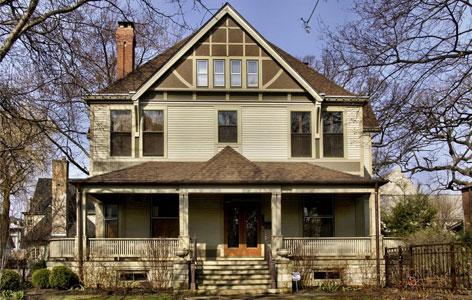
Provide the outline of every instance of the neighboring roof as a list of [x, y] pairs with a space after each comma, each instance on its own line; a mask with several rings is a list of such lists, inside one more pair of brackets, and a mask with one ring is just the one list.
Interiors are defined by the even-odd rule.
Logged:
[[[22, 243], [26, 246], [36, 244], [41, 244], [47, 242], [51, 237], [52, 223], [50, 215], [46, 215], [29, 231], [26, 233], [22, 239]], [[87, 218], [87, 237], [95, 237], [95, 225]], [[67, 237], [75, 237], [76, 227], [76, 222], [69, 222], [67, 229]]]
[[[37, 215], [44, 215], [50, 212], [52, 200], [52, 178], [39, 178], [37, 182], [33, 196], [30, 200], [29, 204], [29, 208], [26, 214]], [[76, 189], [74, 185], [69, 182], [68, 186], [67, 201], [75, 204], [75, 195]], [[94, 208], [93, 204], [87, 203], [88, 210], [93, 210]]]
[[369, 131], [376, 132], [380, 131], [380, 126], [374, 112], [370, 103], [366, 103], [363, 107], [363, 123], [364, 131]]
[[254, 162], [247, 159], [232, 148], [228, 146], [206, 162], [176, 162], [150, 161], [131, 167], [91, 177], [82, 181], [83, 184], [206, 184], [210, 185], [215, 184], [333, 184], [364, 184], [368, 185], [380, 182], [369, 177], [363, 177], [325, 168], [308, 162]]

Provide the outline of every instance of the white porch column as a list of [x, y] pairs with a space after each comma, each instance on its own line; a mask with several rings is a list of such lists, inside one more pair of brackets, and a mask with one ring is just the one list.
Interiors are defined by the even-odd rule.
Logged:
[[87, 259], [88, 255], [87, 231], [87, 195], [84, 191], [82, 194], [81, 205], [81, 213], [82, 233], [82, 252], [84, 262]]
[[187, 192], [180, 192], [179, 195], [179, 249], [183, 249], [190, 250], [189, 229], [189, 200]]
[[277, 256], [277, 249], [282, 249], [283, 247], [282, 225], [281, 214], [281, 192], [273, 192], [271, 198], [271, 229], [272, 233], [271, 246], [273, 258]]
[[375, 258], [376, 250], [376, 227], [375, 229], [377, 222], [376, 223], [375, 202], [375, 192], [371, 192], [369, 196], [369, 234], [371, 242], [371, 256]]
[[95, 235], [97, 238], [101, 238], [105, 237], [104, 210], [104, 204], [100, 201], [96, 200], [94, 201], [95, 213]]

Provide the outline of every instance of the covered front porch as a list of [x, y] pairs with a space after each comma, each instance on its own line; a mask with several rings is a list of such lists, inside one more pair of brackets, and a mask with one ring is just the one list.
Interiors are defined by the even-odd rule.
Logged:
[[[315, 187], [282, 189], [281, 187], [229, 187], [188, 188], [184, 190], [180, 188], [122, 187], [107, 187], [83, 188], [78, 208], [81, 227], [76, 231], [83, 235], [73, 239], [53, 239], [50, 243], [50, 258], [74, 258], [81, 252], [84, 260], [103, 259], [130, 259], [143, 260], [151, 258], [150, 251], [157, 247], [167, 249], [159, 254], [174, 258], [178, 249], [189, 251], [193, 249], [192, 241], [196, 241], [198, 259], [204, 260], [231, 257], [263, 257], [267, 246], [271, 245], [274, 258], [287, 250], [289, 256], [352, 256], [356, 257], [375, 256], [375, 188]], [[86, 237], [84, 228], [87, 212], [83, 209], [85, 201], [92, 201], [95, 206], [95, 237]]]

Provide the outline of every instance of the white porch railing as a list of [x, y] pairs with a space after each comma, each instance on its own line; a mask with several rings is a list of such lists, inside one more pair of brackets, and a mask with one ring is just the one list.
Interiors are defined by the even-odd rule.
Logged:
[[91, 238], [89, 241], [89, 257], [104, 258], [115, 257], [153, 259], [163, 259], [173, 257], [178, 247], [178, 238]]
[[294, 256], [364, 256], [371, 255], [371, 239], [368, 237], [326, 237], [318, 238], [286, 237], [284, 240], [284, 248], [290, 251], [290, 254]]
[[75, 238], [59, 238], [55, 239], [51, 239], [49, 242], [49, 257], [54, 258], [73, 258], [75, 255]]

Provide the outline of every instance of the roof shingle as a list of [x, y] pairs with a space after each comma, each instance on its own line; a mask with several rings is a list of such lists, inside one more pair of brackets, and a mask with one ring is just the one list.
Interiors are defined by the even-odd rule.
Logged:
[[127, 168], [91, 177], [83, 180], [83, 184], [373, 184], [377, 181], [368, 176], [364, 177], [353, 175], [330, 169], [306, 162], [254, 162], [247, 159], [228, 145], [212, 158], [205, 162], [177, 162], [151, 161]]

